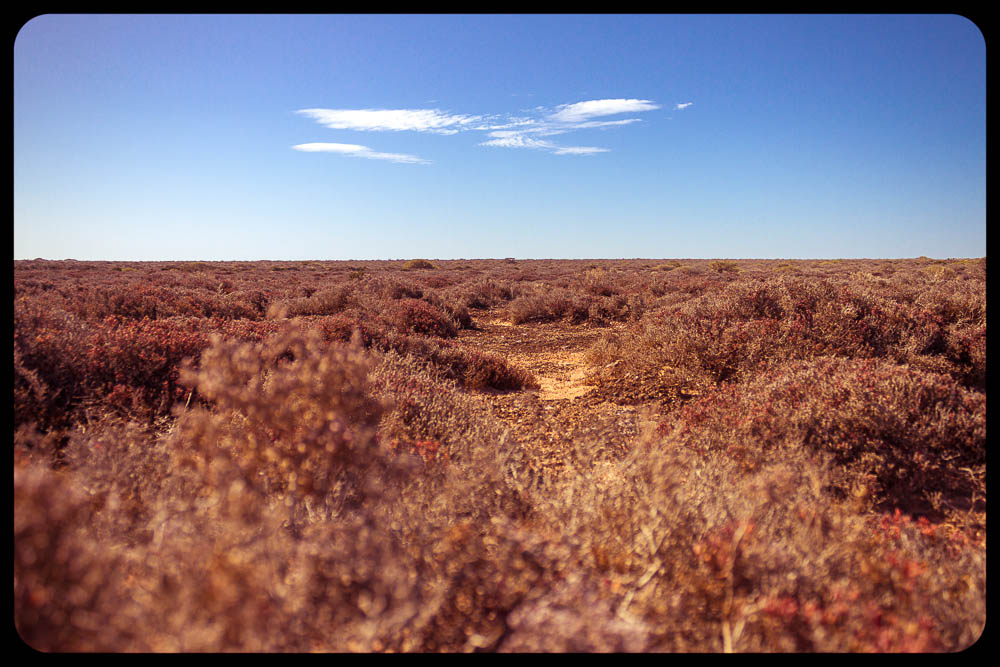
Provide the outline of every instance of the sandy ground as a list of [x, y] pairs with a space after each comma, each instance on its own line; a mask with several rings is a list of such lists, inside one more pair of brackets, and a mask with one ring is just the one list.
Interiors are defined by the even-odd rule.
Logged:
[[531, 372], [539, 384], [539, 389], [493, 394], [486, 397], [492, 412], [510, 427], [510, 434], [536, 453], [548, 466], [559, 466], [568, 448], [574, 441], [587, 440], [605, 451], [623, 453], [638, 435], [640, 430], [655, 425], [660, 418], [653, 409], [632, 405], [619, 405], [603, 400], [586, 381], [594, 369], [586, 360], [586, 351], [606, 333], [622, 325], [603, 327], [569, 324], [564, 322], [512, 324], [504, 311], [473, 312], [477, 329], [460, 331], [459, 343], [500, 357]]

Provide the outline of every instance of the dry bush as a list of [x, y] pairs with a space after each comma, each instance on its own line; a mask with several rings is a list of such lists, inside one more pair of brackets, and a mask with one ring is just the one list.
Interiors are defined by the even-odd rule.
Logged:
[[150, 419], [168, 414], [172, 405], [184, 393], [178, 382], [178, 366], [183, 359], [197, 356], [209, 341], [201, 331], [203, 321], [180, 318], [164, 320], [134, 320], [110, 317], [96, 322], [86, 322], [64, 311], [45, 312], [26, 305], [15, 308], [14, 344], [15, 350], [15, 425], [33, 422], [45, 429], [62, 428], [83, 418], [87, 410], [109, 410], [139, 419]]
[[[504, 634], [504, 617], [535, 585], [543, 568], [517, 554], [524, 548], [502, 530], [482, 531], [483, 521], [527, 511], [505, 479], [501, 461], [484, 440], [496, 434], [482, 431], [473, 413], [456, 408], [464, 399], [452, 393], [451, 404], [436, 410], [426, 403], [417, 415], [466, 418], [472, 429], [464, 431], [452, 423], [443, 428], [454, 448], [445, 476], [429, 474], [414, 477], [413, 458], [393, 459], [390, 447], [379, 444], [372, 431], [378, 403], [392, 406], [385, 433], [401, 435], [400, 429], [425, 439], [436, 435], [429, 427], [407, 423], [397, 388], [421, 377], [436, 389], [422, 394], [426, 401], [440, 401], [441, 384], [397, 357], [375, 372], [372, 386], [362, 376], [368, 367], [359, 350], [335, 348], [325, 352], [318, 340], [303, 334], [259, 350], [219, 342], [204, 357], [198, 388], [225, 410], [217, 415], [194, 411], [180, 420], [175, 437], [178, 469], [194, 471], [202, 486], [219, 493], [234, 485], [272, 503], [289, 508], [287, 489], [296, 486], [308, 512], [292, 514], [296, 547], [286, 545], [280, 535], [270, 537], [291, 552], [284, 560], [290, 574], [280, 578], [260, 536], [245, 558], [213, 564], [214, 607], [226, 631], [211, 636], [224, 647], [260, 646], [246, 630], [225, 642], [251, 610], [263, 604], [271, 615], [269, 651], [282, 641], [318, 650], [454, 650], [489, 647]], [[350, 482], [360, 501], [316, 511], [330, 499], [334, 474]], [[311, 428], [309, 415], [332, 415], [352, 430]], [[278, 436], [261, 457], [260, 433]], [[273, 364], [283, 346], [293, 353], [294, 361]], [[209, 628], [206, 614], [188, 621]], [[232, 510], [228, 520], [237, 522], [246, 510]], [[264, 366], [272, 369], [265, 380], [259, 380]], [[391, 421], [395, 411], [404, 422]]]
[[417, 299], [401, 299], [393, 304], [392, 309], [387, 315], [388, 320], [392, 323], [397, 330], [403, 333], [409, 333], [446, 338], [454, 338], [457, 334], [457, 327], [448, 314], [424, 301]]
[[287, 301], [283, 303], [287, 317], [293, 317], [311, 315], [331, 315], [342, 311], [354, 304], [351, 292], [351, 288], [345, 285], [337, 285], [317, 291], [308, 296]]
[[709, 267], [710, 269], [719, 273], [738, 273], [740, 270], [738, 263], [733, 261], [718, 260], [710, 262]]
[[522, 294], [510, 302], [507, 309], [514, 324], [521, 324], [529, 322], [549, 322], [563, 320], [573, 324], [588, 324], [603, 325], [610, 321], [629, 321], [638, 319], [647, 309], [647, 300], [641, 293], [633, 291], [628, 293], [623, 289], [616, 288], [611, 296], [596, 296], [590, 292], [591, 288], [585, 286], [582, 294], [566, 288], [556, 289], [537, 289]]
[[562, 319], [572, 307], [573, 303], [565, 294], [552, 292], [544, 293], [535, 293], [522, 295], [512, 301], [508, 307], [512, 323], [517, 324], [528, 322], [544, 322]]
[[327, 340], [349, 342], [356, 333], [363, 348], [412, 356], [432, 365], [442, 376], [456, 381], [466, 388], [477, 389], [514, 390], [536, 386], [535, 380], [531, 374], [499, 357], [475, 351], [438, 337], [402, 332], [386, 324], [345, 314], [316, 320], [315, 324]]
[[829, 454], [845, 476], [835, 484], [843, 497], [862, 492], [876, 510], [888, 511], [899, 507], [909, 514], [956, 518], [985, 509], [986, 404], [984, 395], [958, 387], [950, 378], [875, 360], [825, 359], [781, 365], [743, 384], [731, 386], [686, 405], [678, 414], [675, 436], [689, 447], [720, 451], [728, 460], [751, 470], [776, 457], [781, 459], [788, 451], [804, 448]]
[[123, 595], [125, 586], [120, 555], [87, 536], [87, 529], [93, 510], [91, 498], [68, 474], [53, 471], [42, 465], [14, 465], [14, 623], [21, 638], [31, 647], [41, 651], [115, 651], [139, 641], [140, 629], [129, 623], [134, 612], [128, 595]]
[[381, 406], [364, 392], [368, 363], [359, 349], [325, 346], [319, 333], [311, 329], [299, 332], [293, 330], [259, 345], [218, 339], [203, 353], [199, 369], [186, 372], [184, 380], [217, 408], [211, 414], [200, 408], [184, 415], [177, 423], [178, 437], [210, 450], [206, 452], [192, 449], [191, 465], [205, 466], [222, 451], [242, 472], [245, 483], [268, 497], [280, 498], [289, 504], [331, 515], [363, 501], [366, 470], [380, 461], [374, 436]]
[[408, 261], [403, 264], [403, 270], [429, 269], [433, 269], [437, 268], [434, 264], [427, 260], [423, 259], [414, 259]]
[[[947, 373], [967, 387], [983, 390], [985, 381], [985, 296], [981, 282], [952, 290], [952, 297], [941, 291], [929, 293], [900, 283], [854, 274], [849, 280], [836, 283], [829, 280], [787, 277], [765, 280], [736, 280], [718, 290], [647, 311], [641, 322], [614, 345], [616, 358], [608, 357], [609, 348], [593, 354], [595, 362], [610, 364], [621, 361], [596, 379], [608, 395], [627, 400], [632, 396], [675, 398], [680, 391], [706, 391], [722, 383], [747, 379], [771, 364], [828, 355], [849, 358], [887, 358], [933, 372]], [[623, 388], [622, 378], [629, 374], [642, 380]]]
[[618, 462], [595, 463], [592, 457], [580, 456], [545, 496], [535, 498], [536, 515], [549, 530], [561, 532], [583, 562], [578, 566], [595, 578], [618, 619], [631, 623], [645, 650], [690, 651], [907, 651], [958, 650], [972, 644], [983, 630], [985, 563], [980, 548], [956, 548], [944, 535], [912, 524], [901, 534], [885, 534], [883, 523], [868, 521], [852, 499], [843, 500], [830, 491], [838, 478], [835, 465], [826, 454], [798, 446], [776, 456], [760, 450], [754, 466], [727, 456], [731, 447], [757, 448], [752, 431], [725, 432], [719, 419], [719, 431], [706, 430], [706, 422], [680, 420], [680, 427], [661, 436], [649, 431], [631, 455]]
[[424, 291], [421, 287], [410, 282], [404, 282], [383, 274], [376, 274], [367, 276], [358, 282], [357, 288], [360, 292], [369, 294], [383, 300], [388, 299], [396, 300], [406, 298], [418, 299], [424, 296]]
[[510, 301], [515, 298], [516, 291], [514, 286], [508, 281], [499, 281], [488, 278], [478, 280], [467, 286], [464, 285], [459, 297], [467, 308], [478, 309], [485, 309], [492, 308]]
[[611, 296], [617, 292], [611, 278], [606, 270], [597, 268], [586, 271], [583, 278], [583, 285], [586, 292], [595, 296]]

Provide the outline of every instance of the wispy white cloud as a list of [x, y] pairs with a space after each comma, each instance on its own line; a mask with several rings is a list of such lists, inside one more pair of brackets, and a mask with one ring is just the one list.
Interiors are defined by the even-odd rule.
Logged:
[[610, 151], [605, 148], [581, 146], [560, 146], [545, 140], [536, 139], [519, 132], [498, 131], [489, 133], [494, 138], [479, 145], [512, 148], [528, 148], [546, 150], [550, 151], [557, 155], [586, 155]]
[[417, 156], [395, 153], [377, 152], [366, 146], [353, 144], [335, 143], [308, 143], [291, 146], [295, 150], [306, 152], [329, 152], [370, 159], [386, 160], [399, 163], [424, 164], [429, 162]]
[[543, 140], [535, 139], [522, 132], [508, 131], [496, 131], [488, 133], [493, 139], [481, 143], [482, 146], [492, 146], [514, 148], [555, 149], [559, 147], [551, 142]]
[[466, 126], [479, 120], [481, 116], [471, 116], [445, 113], [435, 109], [334, 109], [312, 108], [297, 111], [298, 113], [314, 119], [329, 129], [344, 129], [366, 131], [401, 131], [405, 130], [443, 134], [454, 134]]
[[593, 120], [604, 116], [653, 110], [661, 107], [648, 100], [630, 99], [603, 99], [560, 105], [554, 110], [538, 107], [533, 110], [540, 113], [539, 117], [510, 119], [506, 123], [489, 125], [481, 128], [489, 131], [491, 139], [479, 145], [515, 148], [531, 148], [548, 150], [559, 155], [585, 155], [610, 151], [605, 148], [585, 146], [560, 146], [549, 141], [533, 138], [559, 135], [582, 129], [609, 128], [640, 122], [639, 117], [614, 120]]
[[630, 118], [611, 121], [588, 121], [576, 123], [572, 125], [572, 129], [580, 129], [618, 126], [630, 124], [642, 121], [638, 118]]
[[688, 102], [684, 103], [679, 103], [674, 106], [675, 110], [681, 110], [685, 109], [693, 104], [693, 102]]
[[550, 120], [563, 123], [579, 123], [595, 117], [625, 113], [633, 113], [654, 110], [661, 107], [648, 100], [630, 99], [601, 99], [561, 105], [557, 107], [557, 111], [549, 116]]
[[597, 147], [575, 146], [569, 147], [559, 147], [553, 152], [558, 155], [587, 155], [604, 152], [609, 152], [611, 149]]
[[[537, 107], [518, 116], [506, 114], [476, 115], [454, 114], [435, 109], [301, 109], [297, 113], [311, 118], [328, 128], [361, 131], [412, 131], [451, 135], [464, 131], [486, 132], [489, 139], [478, 144], [482, 146], [544, 150], [559, 155], [587, 155], [610, 151], [606, 148], [587, 146], [562, 146], [540, 137], [555, 136], [586, 129], [608, 129], [641, 122], [640, 118], [605, 120], [606, 116], [655, 110], [661, 107], [648, 99], [599, 99], [560, 105], [554, 108]], [[361, 157], [416, 163], [426, 161], [414, 156], [389, 153], [378, 153], [366, 147], [352, 144], [318, 144], [296, 145], [297, 150], [334, 152]], [[676, 107], [682, 108], [690, 103]]]

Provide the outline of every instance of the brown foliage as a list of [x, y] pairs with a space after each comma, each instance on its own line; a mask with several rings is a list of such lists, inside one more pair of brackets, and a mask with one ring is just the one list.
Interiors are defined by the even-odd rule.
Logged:
[[[485, 260], [439, 261], [432, 273], [400, 271], [399, 262], [155, 263], [14, 262], [14, 621], [25, 643], [44, 652], [607, 651], [916, 652], [961, 650], [977, 641], [985, 625], [986, 261], [923, 260], [740, 261], [737, 273], [703, 260]], [[594, 395], [553, 406], [519, 391], [539, 384], [511, 358], [488, 355], [473, 347], [475, 320], [489, 308], [484, 327], [508, 316], [522, 329], [555, 319], [584, 327], [615, 325], [589, 352]], [[589, 402], [643, 403], [628, 437], [621, 417], [584, 419]], [[564, 429], [557, 439], [507, 417], [515, 400], [536, 423]]]

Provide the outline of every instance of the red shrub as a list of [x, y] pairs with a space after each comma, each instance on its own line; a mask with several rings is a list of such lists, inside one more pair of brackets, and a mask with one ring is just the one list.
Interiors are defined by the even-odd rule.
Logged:
[[388, 316], [389, 321], [401, 332], [451, 338], [457, 336], [457, 330], [452, 320], [445, 313], [422, 300], [408, 298], [399, 300], [393, 307]]
[[688, 446], [709, 450], [720, 449], [729, 457], [751, 468], [777, 455], [779, 449], [807, 447], [830, 455], [850, 475], [841, 480], [842, 492], [864, 488], [876, 506], [906, 508], [910, 512], [936, 515], [979, 508], [977, 499], [985, 498], [986, 414], [985, 396], [956, 386], [948, 376], [921, 372], [887, 362], [822, 359], [783, 365], [740, 386], [731, 386], [688, 404], [680, 411], [674, 432]]
[[197, 357], [208, 344], [208, 336], [201, 331], [200, 321], [183, 319], [155, 320], [123, 320], [119, 318], [108, 318], [99, 325], [88, 346], [87, 387], [97, 397], [104, 395], [117, 406], [128, 408], [137, 417], [168, 413], [173, 403], [181, 399], [186, 390], [179, 384], [179, 368], [184, 359]]

